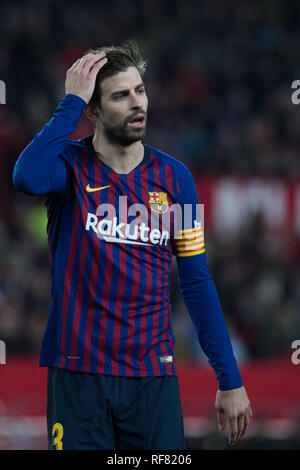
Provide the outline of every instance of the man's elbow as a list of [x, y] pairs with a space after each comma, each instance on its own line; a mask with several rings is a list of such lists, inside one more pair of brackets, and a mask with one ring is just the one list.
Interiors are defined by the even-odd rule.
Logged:
[[14, 168], [12, 176], [13, 184], [14, 187], [18, 190], [29, 195], [35, 195], [39, 194], [35, 188], [33, 187], [32, 182], [21, 173]]

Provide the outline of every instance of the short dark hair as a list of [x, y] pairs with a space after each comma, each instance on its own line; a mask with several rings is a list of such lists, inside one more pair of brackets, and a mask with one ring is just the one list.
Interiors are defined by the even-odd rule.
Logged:
[[99, 106], [101, 105], [101, 82], [106, 78], [115, 75], [120, 72], [127, 70], [130, 67], [136, 67], [142, 78], [146, 70], [147, 62], [143, 59], [138, 46], [135, 40], [131, 39], [118, 46], [105, 46], [94, 49], [90, 49], [85, 53], [98, 53], [104, 51], [108, 59], [107, 63], [101, 68], [97, 75], [94, 92], [90, 101], [90, 102]]

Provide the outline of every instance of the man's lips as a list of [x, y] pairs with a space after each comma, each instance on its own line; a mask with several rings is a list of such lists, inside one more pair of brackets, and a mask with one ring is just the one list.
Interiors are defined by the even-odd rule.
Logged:
[[137, 128], [141, 128], [145, 126], [145, 115], [141, 113], [139, 113], [132, 118], [128, 124], [131, 127]]

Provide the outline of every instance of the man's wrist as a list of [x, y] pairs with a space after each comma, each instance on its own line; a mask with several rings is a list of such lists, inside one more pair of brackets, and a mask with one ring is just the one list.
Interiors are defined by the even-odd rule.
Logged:
[[243, 385], [242, 378], [239, 376], [234, 378], [232, 377], [230, 381], [229, 377], [227, 380], [219, 380], [218, 385], [218, 389], [221, 391], [226, 391], [241, 388]]
[[222, 392], [224, 394], [231, 394], [229, 393], [234, 392], [243, 388], [243, 385], [240, 386], [232, 388], [224, 389], [220, 389], [219, 387], [219, 392]]
[[79, 102], [86, 107], [87, 103], [83, 98], [78, 95], [71, 93], [66, 93], [66, 94], [64, 98], [68, 100], [78, 101]]

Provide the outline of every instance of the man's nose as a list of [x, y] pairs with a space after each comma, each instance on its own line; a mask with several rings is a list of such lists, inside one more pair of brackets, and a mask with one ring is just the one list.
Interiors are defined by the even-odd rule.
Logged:
[[138, 95], [135, 93], [134, 92], [131, 96], [131, 107], [135, 109], [138, 108], [142, 108], [142, 97]]

